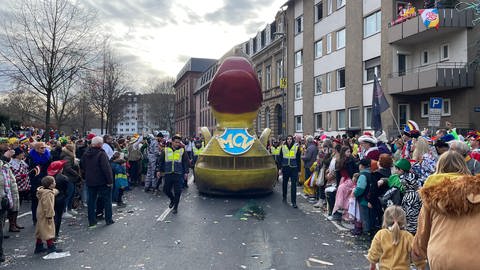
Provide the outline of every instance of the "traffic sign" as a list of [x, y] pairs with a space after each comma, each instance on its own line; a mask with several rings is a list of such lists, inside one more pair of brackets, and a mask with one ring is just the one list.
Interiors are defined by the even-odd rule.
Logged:
[[443, 100], [442, 98], [432, 97], [434, 98], [430, 98], [429, 106], [428, 121], [428, 126], [431, 127], [438, 127], [440, 126], [442, 111], [443, 104]]
[[280, 88], [284, 89], [287, 88], [287, 78], [281, 78], [280, 83]]

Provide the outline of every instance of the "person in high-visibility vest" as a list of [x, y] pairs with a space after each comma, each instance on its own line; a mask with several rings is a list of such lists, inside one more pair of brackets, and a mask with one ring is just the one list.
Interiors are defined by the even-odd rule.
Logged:
[[277, 167], [279, 165], [277, 161], [278, 161], [278, 155], [280, 154], [281, 148], [280, 144], [278, 140], [273, 140], [272, 144], [270, 148], [270, 152], [277, 163]]
[[301, 161], [301, 154], [298, 145], [293, 142], [293, 136], [289, 135], [286, 140], [286, 142], [282, 145], [281, 150], [278, 156], [278, 164], [280, 164], [283, 177], [282, 190], [283, 202], [287, 202], [287, 194], [288, 182], [290, 178], [291, 184], [291, 202], [293, 207], [297, 209], [296, 201], [296, 197], [297, 183], [300, 171]]
[[[200, 153], [201, 154], [204, 150], [204, 142], [200, 140], [196, 140], [193, 147], [192, 146], [193, 154], [193, 159], [191, 163], [193, 171], [194, 171], [196, 162], [197, 162]], [[195, 183], [195, 178], [194, 181]]]
[[[185, 149], [181, 147], [182, 139], [180, 135], [174, 135], [172, 138], [171, 146], [167, 146], [160, 155], [157, 170], [158, 177], [162, 174], [164, 174], [164, 184], [163, 191], [170, 199], [169, 208], [173, 208], [172, 213], [175, 214], [178, 212], [178, 206], [180, 199], [184, 182], [187, 180], [189, 169], [189, 159]], [[172, 192], [172, 186], [173, 188], [173, 195]]]

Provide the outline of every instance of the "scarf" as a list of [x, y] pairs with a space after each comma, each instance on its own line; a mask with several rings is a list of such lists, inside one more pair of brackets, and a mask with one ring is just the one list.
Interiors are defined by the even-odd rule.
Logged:
[[47, 164], [50, 159], [50, 151], [47, 149], [46, 149], [44, 154], [40, 155], [35, 149], [32, 149], [29, 153], [31, 157], [35, 164], [42, 165]]

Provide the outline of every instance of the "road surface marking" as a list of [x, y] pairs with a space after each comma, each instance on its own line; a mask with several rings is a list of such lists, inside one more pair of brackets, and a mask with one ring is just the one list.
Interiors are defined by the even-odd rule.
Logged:
[[159, 222], [163, 222], [168, 215], [171, 211], [172, 210], [171, 208], [167, 208], [160, 216], [161, 217], [158, 217], [156, 221]]

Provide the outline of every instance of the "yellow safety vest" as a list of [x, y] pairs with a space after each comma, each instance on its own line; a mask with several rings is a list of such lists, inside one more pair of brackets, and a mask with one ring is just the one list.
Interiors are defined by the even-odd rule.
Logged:
[[172, 173], [183, 174], [182, 158], [184, 151], [183, 147], [174, 151], [171, 147], [166, 147], [165, 150], [165, 173]]
[[204, 149], [203, 145], [202, 143], [202, 147], [198, 149], [194, 146], [193, 147], [193, 152], [194, 156], [197, 156], [202, 153]]
[[272, 155], [277, 156], [280, 154], [281, 148], [280, 146], [278, 147], [271, 146], [271, 149], [270, 150]]
[[298, 147], [295, 143], [290, 149], [288, 149], [287, 145], [284, 144], [281, 149], [283, 158], [282, 161], [282, 166], [297, 167], [296, 156], [298, 149]]

